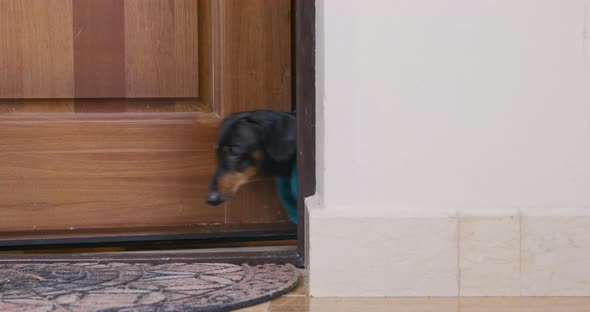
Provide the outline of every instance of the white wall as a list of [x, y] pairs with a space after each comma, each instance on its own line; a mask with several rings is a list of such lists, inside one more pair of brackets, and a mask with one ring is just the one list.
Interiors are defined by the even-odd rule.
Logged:
[[349, 216], [412, 215], [424, 216], [443, 213], [501, 213], [509, 211], [544, 214], [590, 213], [590, 0], [534, 0], [470, 1], [318, 0], [317, 34], [318, 106], [318, 191], [324, 214]]
[[543, 296], [590, 295], [590, 177], [590, 0], [380, 0], [317, 0], [317, 183], [317, 195], [307, 200], [310, 280], [310, 293], [315, 296]]

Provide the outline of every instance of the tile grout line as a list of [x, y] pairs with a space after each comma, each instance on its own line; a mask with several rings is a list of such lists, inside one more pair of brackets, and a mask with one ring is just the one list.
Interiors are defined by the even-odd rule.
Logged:
[[461, 232], [460, 217], [458, 212], [456, 217], [457, 219], [457, 267], [458, 271], [457, 272], [457, 296], [460, 297], [461, 295]]
[[304, 297], [307, 295], [301, 294], [295, 294], [291, 295], [287, 294], [282, 296], [283, 297]]
[[519, 296], [522, 297], [522, 275], [523, 277], [522, 270], [523, 272], [522, 267], [523, 266], [522, 259], [522, 255], [523, 251], [522, 247], [523, 243], [522, 226], [522, 215], [520, 211], [519, 211], [518, 215], [519, 223]]

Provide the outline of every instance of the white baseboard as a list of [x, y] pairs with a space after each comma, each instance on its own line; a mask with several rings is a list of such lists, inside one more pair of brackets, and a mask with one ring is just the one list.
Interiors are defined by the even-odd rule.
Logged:
[[404, 217], [388, 216], [381, 217], [341, 216], [332, 217], [312, 198], [306, 202], [308, 221], [310, 294], [317, 297], [332, 296], [544, 296], [590, 296], [590, 216], [533, 215], [437, 216]]

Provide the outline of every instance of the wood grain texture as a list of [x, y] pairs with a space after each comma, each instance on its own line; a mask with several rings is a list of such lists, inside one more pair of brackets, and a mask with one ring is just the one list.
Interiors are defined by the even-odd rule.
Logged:
[[129, 112], [176, 112], [176, 104], [175, 99], [171, 98], [167, 98], [165, 99], [129, 99], [126, 103], [126, 111]]
[[221, 113], [225, 115], [232, 112], [256, 109], [273, 109], [287, 111], [291, 111], [291, 31], [290, 0], [223, 0], [222, 5], [222, 62], [223, 88]]
[[121, 113], [126, 111], [126, 99], [118, 98], [114, 99], [108, 98], [87, 98], [83, 99], [75, 99], [75, 113]]
[[118, 150], [182, 150], [205, 151], [213, 153], [212, 149], [217, 127], [220, 119], [212, 114], [193, 113], [159, 114], [130, 114], [115, 114], [0, 114], [0, 153], [49, 152], [91, 151], [100, 152]]
[[23, 74], [23, 97], [28, 98], [71, 98], [74, 92], [73, 67], [72, 8], [72, 0], [16, 0], [21, 2], [22, 7], [19, 24], [22, 28]]
[[93, 113], [136, 112], [176, 112], [175, 99], [171, 98], [156, 99], [152, 98], [141, 98], [139, 99], [80, 99], [76, 100], [76, 112], [81, 113]]
[[210, 105], [208, 105], [200, 99], [176, 99], [175, 104], [175, 112], [201, 112], [208, 113], [213, 112]]
[[119, 0], [75, 0], [73, 4], [73, 23], [74, 55], [75, 97], [82, 98], [99, 98], [103, 97], [114, 98], [120, 98], [125, 96], [125, 38], [124, 15], [124, 2]]
[[[153, 226], [203, 225], [215, 223], [223, 223], [225, 212], [221, 209], [212, 209], [205, 204], [206, 185], [208, 170], [197, 175], [185, 178], [179, 177], [168, 179], [158, 177], [127, 178], [123, 172], [110, 178], [59, 178], [16, 180], [7, 179], [3, 181], [10, 193], [4, 197], [0, 209], [2, 213], [0, 229], [6, 231], [69, 229], [144, 227]], [[26, 193], [30, 194], [25, 201], [21, 195]], [[142, 162], [142, 157], [135, 161]]]
[[174, 0], [174, 7], [175, 55], [176, 88], [175, 97], [195, 97], [199, 95], [199, 59], [198, 55], [199, 51], [198, 20], [198, 1], [194, 0]]
[[69, 98], [73, 96], [73, 45], [72, 34], [72, 0], [48, 0], [44, 1], [28, 0], [2, 0], [0, 4], [0, 74], [0, 98]]
[[188, 0], [167, 1], [163, 0], [125, 0], [125, 9], [126, 91], [127, 97], [198, 97], [198, 25], [197, 2]]
[[[221, 88], [220, 110], [223, 116], [232, 112], [259, 109], [268, 109], [290, 111], [291, 107], [291, 9], [289, 0], [253, 0], [249, 1], [231, 0], [219, 1], [220, 6], [221, 32], [221, 46], [219, 50], [221, 65]], [[266, 181], [247, 186], [235, 200], [226, 203], [227, 222], [272, 222], [288, 220], [276, 195], [276, 187], [273, 181]]]
[[227, 211], [226, 222], [230, 224], [243, 223], [241, 224], [252, 223], [260, 223], [283, 222], [288, 220], [286, 213], [281, 204], [277, 195], [277, 187], [273, 179], [264, 179], [264, 180], [251, 183], [244, 186], [240, 192], [239, 197], [233, 202]]
[[153, 151], [90, 152], [54, 152], [10, 153], [3, 154], [0, 170], [4, 181], [21, 179], [23, 176], [41, 179], [62, 178], [110, 178], [123, 175], [127, 178], [168, 178], [194, 176], [197, 172], [203, 172], [208, 176], [210, 168], [214, 161], [211, 153], [203, 150], [199, 151]]
[[[210, 107], [201, 102], [200, 99], [186, 98], [121, 98], [117, 99], [75, 99], [75, 113], [109, 113], [138, 112], [147, 113], [170, 112], [194, 112], [209, 113], [212, 111]], [[0, 105], [0, 113], [3, 108]]]
[[69, 114], [55, 116], [39, 115], [37, 119], [26, 115], [0, 115], [0, 157], [4, 160], [0, 164], [3, 194], [0, 204], [0, 232], [6, 231], [75, 229], [187, 225], [219, 223], [224, 221], [224, 209], [213, 209], [205, 204], [207, 184], [214, 162], [213, 141], [218, 118], [204, 114], [188, 114], [168, 117], [139, 114], [127, 117], [86, 115], [86, 118]]
[[11, 113], [107, 113], [142, 112], [148, 113], [169, 112], [195, 112], [208, 113], [212, 112], [211, 108], [198, 99], [184, 99], [186, 98], [174, 99], [167, 98], [161, 99], [152, 99], [148, 98], [146, 99], [0, 99], [0, 114]]
[[0, 99], [0, 114], [9, 113], [36, 113], [40, 112], [49, 113], [74, 113], [74, 100], [72, 99]]
[[0, 99], [0, 114], [17, 113], [21, 112], [23, 108], [23, 101], [19, 99]]
[[24, 95], [23, 74], [23, 60], [22, 29], [20, 19], [22, 11], [21, 2], [16, 0], [5, 0], [0, 2], [0, 98], [19, 98]]
[[220, 28], [219, 9], [219, 2], [210, 0], [198, 0], [198, 21], [199, 37], [198, 54], [199, 72], [198, 76], [199, 90], [199, 100], [205, 105], [209, 106], [215, 113], [220, 114], [218, 97], [215, 89], [219, 90], [219, 87], [220, 65], [218, 52], [219, 48], [220, 37], [218, 33]]
[[11, 100], [5, 99], [0, 99], [0, 114], [23, 113], [33, 113], [37, 112], [54, 113], [74, 113], [74, 100], [66, 99], [33, 99], [35, 100], [15, 99]]

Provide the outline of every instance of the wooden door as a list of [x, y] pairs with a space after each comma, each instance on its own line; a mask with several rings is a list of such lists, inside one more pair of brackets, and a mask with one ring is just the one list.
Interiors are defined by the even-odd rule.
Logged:
[[231, 112], [263, 108], [285, 110], [291, 109], [291, 75], [290, 0], [0, 0], [0, 243], [45, 238], [88, 238], [134, 236], [191, 233], [203, 234], [292, 229], [276, 197], [273, 181], [264, 179], [247, 186], [234, 201], [218, 207], [206, 206], [205, 199], [208, 181], [214, 165], [213, 145], [220, 119]]

